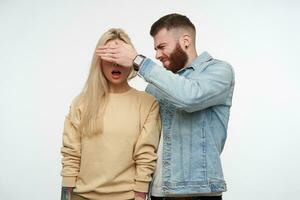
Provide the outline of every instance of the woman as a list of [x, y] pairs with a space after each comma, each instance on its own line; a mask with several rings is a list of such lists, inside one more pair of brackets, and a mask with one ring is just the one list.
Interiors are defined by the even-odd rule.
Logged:
[[[70, 108], [70, 111], [65, 120], [63, 139], [63, 146], [61, 150], [63, 156], [62, 165], [62, 199], [98, 199], [108, 200], [145, 199], [151, 179], [151, 175], [154, 171], [156, 159], [156, 149], [158, 144], [161, 127], [159, 116], [159, 107], [157, 102], [154, 97], [144, 92], [137, 91], [129, 86], [128, 79], [132, 78], [135, 74], [132, 68], [124, 67], [102, 60], [95, 52], [93, 58], [88, 79], [83, 90], [80, 94], [73, 102]], [[115, 46], [119, 43], [126, 43], [132, 45], [129, 37], [122, 29], [111, 29], [102, 35], [96, 47], [103, 45]]]

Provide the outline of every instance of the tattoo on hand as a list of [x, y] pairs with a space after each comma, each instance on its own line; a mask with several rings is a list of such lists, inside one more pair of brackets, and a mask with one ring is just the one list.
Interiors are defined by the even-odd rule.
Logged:
[[61, 198], [61, 200], [71, 200], [71, 196], [73, 189], [72, 187], [62, 187]]

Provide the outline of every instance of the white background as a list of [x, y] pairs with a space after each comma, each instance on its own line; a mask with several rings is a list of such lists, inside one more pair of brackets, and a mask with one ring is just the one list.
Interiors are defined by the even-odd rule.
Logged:
[[[299, 67], [300, 3], [295, 0], [269, 1], [208, 1], [176, 1], [172, 0], [150, 1], [79, 1], [74, 0], [64, 1], [28, 1], [0, 0], [0, 136], [0, 198], [4, 200], [31, 199], [55, 200], [60, 198], [61, 176], [60, 152], [63, 121], [73, 97], [79, 93], [86, 79], [92, 55], [97, 41], [103, 32], [112, 27], [121, 27], [130, 35], [137, 50], [154, 59], [153, 41], [149, 34], [150, 27], [155, 20], [166, 14], [177, 12], [187, 15], [194, 23], [197, 29], [197, 49], [199, 54], [206, 50], [216, 58], [226, 60], [233, 65], [236, 75], [236, 84], [226, 146], [222, 155], [224, 171], [229, 190], [224, 195], [224, 200], [266, 200], [297, 199], [300, 191], [299, 155], [300, 113]], [[142, 91], [146, 84], [139, 77], [130, 83]]]

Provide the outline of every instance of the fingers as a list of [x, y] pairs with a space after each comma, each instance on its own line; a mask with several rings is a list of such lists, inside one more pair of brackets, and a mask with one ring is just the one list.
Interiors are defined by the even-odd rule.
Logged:
[[128, 67], [132, 67], [132, 59], [130, 53], [128, 56], [128, 49], [124, 48], [124, 45], [114, 46], [114, 47], [106, 45], [102, 45], [104, 46], [100, 46], [95, 50], [95, 54], [105, 61], [114, 63], [118, 64], [122, 66]]
[[100, 56], [102, 60], [104, 60], [108, 62], [117, 63], [117, 62], [116, 58], [109, 56]]
[[96, 49], [95, 54], [96, 52], [96, 55], [100, 56], [103, 60], [110, 61], [110, 62], [115, 59], [116, 59], [116, 55], [118, 52], [116, 47], [113, 47], [105, 45], [104, 46], [100, 46]]
[[109, 62], [113, 63], [117, 63], [116, 52], [116, 48], [114, 47], [109, 46], [105, 45], [103, 46], [99, 46], [96, 50], [95, 52], [97, 56], [101, 57], [101, 59], [106, 61]]
[[109, 53], [117, 53], [118, 51], [118, 47], [116, 46], [112, 46], [102, 45], [104, 46], [100, 46], [95, 50], [97, 51], [101, 51]]
[[97, 52], [96, 50], [96, 55], [100, 57], [101, 57], [101, 59], [108, 61], [116, 60], [117, 58], [115, 54], [102, 52]]
[[116, 54], [116, 52], [112, 50], [106, 49], [108, 50], [100, 49], [96, 49], [96, 52], [95, 50], [96, 54], [107, 55], [112, 55]]
[[96, 50], [96, 52], [100, 52], [111, 53], [117, 53], [116, 49], [114, 47], [114, 49], [107, 47], [98, 47]]
[[116, 59], [117, 58], [116, 54], [104, 52], [102, 51], [96, 51], [96, 53], [95, 51], [96, 55], [102, 57], [100, 58], [105, 57], [112, 58]]

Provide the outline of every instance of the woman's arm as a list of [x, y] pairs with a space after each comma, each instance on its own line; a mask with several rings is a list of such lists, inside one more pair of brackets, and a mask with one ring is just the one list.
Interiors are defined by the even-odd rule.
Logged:
[[139, 193], [144, 193], [144, 197], [148, 190], [149, 184], [152, 179], [151, 175], [154, 171], [157, 157], [156, 152], [159, 141], [160, 134], [161, 128], [161, 123], [159, 115], [159, 106], [157, 101], [153, 97], [149, 103], [148, 110], [145, 110], [146, 118], [142, 127], [142, 129], [136, 144], [134, 152], [134, 158], [136, 165], [136, 170], [134, 190], [136, 192], [136, 197], [143, 196]]
[[63, 189], [62, 191], [62, 196], [64, 196], [63, 194], [67, 194], [65, 196], [68, 196], [70, 189], [66, 189], [75, 187], [75, 183], [79, 172], [80, 167], [81, 155], [81, 136], [79, 132], [78, 133], [79, 115], [79, 111], [78, 111], [71, 106], [70, 113], [66, 116], [64, 125], [63, 138], [63, 145], [61, 149], [61, 153], [63, 157], [62, 160], [62, 169], [61, 173], [62, 177], [62, 185]]

